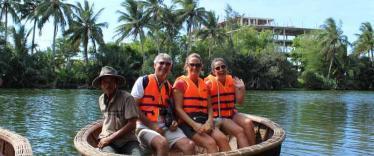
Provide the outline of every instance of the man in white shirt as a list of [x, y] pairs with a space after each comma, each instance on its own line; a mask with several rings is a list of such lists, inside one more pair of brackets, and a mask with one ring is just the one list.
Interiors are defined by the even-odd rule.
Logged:
[[175, 148], [183, 152], [183, 154], [189, 155], [194, 154], [194, 142], [186, 137], [182, 131], [178, 128], [178, 124], [175, 120], [170, 123], [165, 123], [167, 114], [167, 110], [170, 105], [167, 102], [169, 98], [172, 98], [171, 93], [172, 91], [170, 83], [166, 79], [171, 70], [172, 64], [172, 58], [167, 54], [161, 53], [154, 59], [154, 65], [155, 73], [138, 78], [132, 89], [131, 94], [135, 99], [138, 104], [140, 112], [140, 122], [137, 123], [136, 134], [142, 147], [149, 147], [159, 156], [167, 155], [170, 149]]

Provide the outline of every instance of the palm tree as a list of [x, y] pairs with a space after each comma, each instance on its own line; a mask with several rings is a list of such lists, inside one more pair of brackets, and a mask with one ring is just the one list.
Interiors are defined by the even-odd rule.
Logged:
[[188, 45], [187, 54], [191, 49], [191, 39], [192, 31], [199, 28], [201, 23], [205, 18], [206, 16], [206, 12], [204, 8], [202, 7], [198, 7], [198, 0], [173, 0], [178, 4], [180, 4], [182, 8], [178, 10], [177, 11], [179, 17], [181, 21], [186, 21], [187, 27], [187, 34], [188, 38], [187, 43], [188, 41]]
[[140, 2], [143, 3], [145, 8], [145, 17], [149, 17], [149, 19], [150, 20], [146, 21], [148, 26], [147, 26], [151, 31], [152, 36], [154, 37], [156, 41], [157, 51], [159, 54], [160, 50], [160, 31], [162, 27], [162, 19], [164, 12], [164, 7], [165, 7], [161, 0], [147, 0]]
[[360, 28], [361, 34], [355, 34], [359, 37], [358, 38], [354, 43], [355, 46], [354, 51], [357, 54], [368, 53], [369, 59], [371, 53], [371, 61], [374, 61], [374, 55], [373, 57], [374, 47], [374, 31], [371, 24], [369, 22], [365, 22], [364, 24], [363, 22]]
[[4, 20], [5, 26], [5, 42], [7, 42], [8, 28], [8, 14], [10, 14], [12, 19], [14, 23], [18, 23], [19, 22], [19, 18], [17, 14], [17, 9], [19, 6], [20, 1], [18, 0], [1, 0], [0, 3], [1, 12], [0, 15], [0, 22], [3, 18], [3, 14], [5, 17], [5, 22]]
[[11, 29], [12, 35], [13, 33], [13, 38], [15, 50], [15, 53], [18, 58], [23, 58], [27, 56], [28, 47], [27, 46], [27, 38], [29, 35], [28, 31], [27, 33], [25, 27], [26, 26], [20, 26], [18, 30], [17, 31], [14, 27]]
[[[81, 3], [77, 2], [77, 9], [73, 16], [73, 21], [71, 21], [70, 28], [63, 34], [68, 35], [70, 35], [69, 40], [75, 44], [72, 45], [79, 45], [79, 43], [82, 43], [84, 50], [84, 58], [86, 65], [88, 62], [88, 52], [87, 54], [88, 44], [89, 40], [91, 40], [91, 43], [95, 46], [96, 42], [100, 45], [104, 44], [102, 28], [105, 27], [105, 28], [109, 25], [105, 22], [101, 23], [97, 23], [98, 18], [101, 13], [103, 10], [103, 8], [101, 9], [95, 14], [93, 9], [94, 5], [93, 4], [90, 6], [87, 0], [85, 0], [84, 5], [84, 7], [82, 7]], [[95, 48], [96, 51], [96, 47], [93, 48]]]
[[64, 2], [64, 0], [44, 0], [37, 8], [37, 15], [41, 16], [41, 20], [38, 24], [39, 29], [41, 30], [44, 25], [49, 19], [51, 17], [53, 17], [53, 21], [54, 29], [53, 33], [52, 54], [52, 67], [54, 70], [54, 59], [56, 51], [55, 47], [56, 41], [56, 37], [58, 30], [58, 26], [60, 26], [63, 31], [67, 21], [70, 21], [72, 12], [72, 8], [76, 7], [72, 5]]
[[142, 4], [137, 2], [133, 0], [126, 0], [125, 2], [121, 3], [121, 6], [127, 11], [125, 12], [121, 11], [117, 11], [120, 15], [118, 21], [122, 23], [123, 22], [124, 23], [120, 25], [116, 28], [115, 32], [116, 32], [115, 36], [119, 36], [117, 40], [117, 43], [121, 41], [125, 38], [132, 35], [134, 40], [139, 37], [141, 44], [141, 53], [144, 54], [143, 47], [145, 37], [144, 30], [146, 26], [148, 18], [145, 14], [144, 8]]
[[327, 78], [330, 78], [331, 69], [335, 61], [345, 54], [342, 53], [347, 51], [346, 50], [347, 46], [349, 43], [347, 37], [348, 36], [343, 35], [343, 30], [342, 32], [341, 27], [337, 26], [333, 18], [328, 18], [322, 26], [323, 30], [319, 36], [320, 43], [322, 47], [321, 53], [322, 52], [325, 58], [325, 60], [330, 62], [329, 65], [328, 73]]
[[[175, 11], [174, 10], [174, 5], [170, 6], [171, 7], [165, 6], [165, 8], [163, 10], [163, 14], [161, 22], [162, 22], [162, 27], [164, 27], [167, 35], [166, 36], [167, 45], [173, 44], [172, 43], [177, 35], [178, 35], [180, 28], [181, 30], [182, 25], [183, 24], [179, 21]], [[171, 49], [171, 45], [167, 47], [169, 54], [171, 54], [172, 53]]]
[[208, 51], [209, 55], [209, 59], [211, 56], [211, 49], [213, 45], [213, 49], [217, 44], [217, 42], [224, 41], [225, 37], [226, 37], [225, 33], [223, 29], [218, 27], [218, 17], [216, 17], [215, 13], [210, 11], [207, 13], [207, 17], [206, 20], [203, 21], [203, 25], [206, 27], [204, 28], [198, 32], [198, 36], [200, 36], [203, 40], [209, 38], [212, 43], [210, 44], [209, 49]]
[[32, 29], [33, 33], [32, 38], [31, 50], [31, 54], [35, 53], [34, 52], [35, 46], [35, 35], [36, 25], [40, 18], [38, 14], [36, 9], [38, 5], [43, 1], [41, 0], [24, 0], [24, 3], [20, 10], [21, 12], [21, 19], [31, 20], [33, 21], [33, 25]]

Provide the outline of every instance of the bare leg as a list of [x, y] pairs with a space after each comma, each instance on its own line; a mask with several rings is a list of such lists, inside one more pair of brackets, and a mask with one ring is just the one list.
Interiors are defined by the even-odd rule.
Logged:
[[248, 139], [249, 145], [254, 145], [255, 143], [255, 138], [254, 125], [252, 121], [248, 118], [244, 116], [239, 113], [236, 113], [233, 118], [233, 121], [239, 125], [245, 130], [244, 132], [246, 135]]
[[152, 148], [156, 151], [156, 155], [159, 156], [164, 156], [168, 154], [168, 143], [166, 139], [166, 138], [159, 136], [157, 136], [152, 139], [151, 144]]
[[217, 143], [220, 152], [226, 151], [230, 151], [231, 149], [231, 148], [228, 141], [227, 137], [217, 128], [216, 128], [212, 130], [211, 135]]
[[196, 154], [194, 152], [195, 143], [191, 140], [187, 138], [181, 138], [183, 139], [179, 139], [174, 145], [174, 147], [182, 151], [184, 155], [192, 155]]
[[207, 153], [213, 153], [218, 152], [216, 141], [210, 136], [208, 134], [204, 133], [198, 134], [200, 133], [197, 133], [192, 136], [192, 140], [198, 145], [203, 147], [207, 149]]
[[230, 135], [235, 136], [237, 140], [238, 146], [238, 148], [246, 147], [249, 146], [249, 143], [246, 135], [242, 127], [241, 127], [236, 123], [233, 120], [229, 119], [224, 119], [222, 125], [222, 130]]

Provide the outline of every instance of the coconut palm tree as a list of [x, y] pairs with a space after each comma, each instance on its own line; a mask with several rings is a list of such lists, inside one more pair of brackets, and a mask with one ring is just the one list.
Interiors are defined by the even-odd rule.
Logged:
[[35, 32], [37, 25], [38, 20], [39, 22], [40, 17], [37, 13], [36, 9], [38, 5], [43, 1], [41, 0], [24, 0], [24, 2], [21, 7], [20, 9], [21, 13], [21, 19], [26, 19], [26, 21], [31, 20], [33, 21], [33, 27], [31, 28], [33, 32], [32, 36], [31, 53], [33, 55], [36, 44], [35, 46]]
[[354, 43], [354, 53], [359, 54], [367, 53], [369, 58], [371, 53], [371, 60], [373, 63], [374, 59], [373, 53], [374, 51], [374, 31], [372, 25], [368, 22], [364, 22], [366, 23], [362, 23], [362, 24], [360, 27], [361, 34], [355, 34], [359, 37], [358, 38]]
[[174, 10], [174, 5], [169, 6], [171, 7], [165, 6], [165, 8], [163, 10], [163, 14], [161, 22], [162, 22], [162, 25], [165, 29], [167, 35], [166, 36], [167, 45], [169, 45], [167, 48], [170, 55], [172, 52], [170, 48], [171, 48], [170, 44], [172, 44], [172, 43], [178, 34], [182, 26], [182, 24], [178, 19], [176, 12]]
[[116, 32], [115, 36], [118, 36], [117, 42], [121, 41], [125, 38], [129, 36], [133, 36], [134, 41], [135, 40], [139, 37], [141, 44], [141, 53], [144, 54], [143, 44], [144, 44], [145, 35], [144, 30], [146, 26], [148, 19], [147, 15], [146, 17], [145, 15], [145, 11], [143, 5], [133, 0], [126, 0], [125, 2], [121, 3], [121, 5], [124, 9], [127, 12], [121, 11], [117, 11], [120, 15], [118, 21], [122, 23], [121, 25], [117, 26], [116, 30], [114, 31]]
[[207, 18], [202, 22], [205, 27], [198, 32], [198, 36], [202, 39], [204, 40], [208, 38], [210, 41], [212, 46], [209, 46], [208, 55], [210, 59], [211, 56], [211, 48], [213, 48], [217, 46], [217, 42], [221, 42], [225, 40], [226, 35], [223, 29], [219, 27], [218, 26], [218, 17], [216, 17], [215, 13], [210, 11], [208, 12], [207, 13]]
[[162, 2], [162, 0], [147, 0], [140, 2], [144, 4], [145, 10], [146, 17], [149, 17], [149, 20], [147, 22], [147, 26], [150, 30], [151, 32], [151, 36], [155, 38], [157, 48], [157, 52], [160, 53], [160, 37], [162, 25], [162, 19], [165, 5]]
[[[79, 43], [82, 43], [84, 49], [83, 53], [85, 62], [87, 65], [88, 61], [88, 55], [87, 51], [88, 47], [88, 43], [90, 40], [93, 45], [96, 45], [97, 42], [100, 46], [104, 44], [102, 28], [109, 26], [106, 22], [98, 23], [97, 22], [99, 16], [102, 12], [104, 8], [100, 9], [96, 14], [93, 9], [94, 5], [93, 4], [90, 6], [87, 0], [85, 0], [84, 3], [84, 8], [81, 3], [77, 2], [77, 8], [76, 13], [73, 14], [73, 20], [72, 20], [69, 28], [64, 34], [69, 36], [69, 40], [74, 44], [72, 45], [79, 45]], [[95, 49], [96, 51], [96, 47], [94, 47]]]
[[62, 0], [44, 0], [37, 8], [37, 15], [41, 16], [40, 22], [38, 24], [39, 29], [41, 30], [44, 25], [49, 19], [51, 17], [53, 18], [53, 22], [54, 28], [53, 33], [52, 54], [52, 67], [54, 70], [54, 59], [56, 51], [55, 47], [56, 41], [56, 37], [58, 30], [59, 25], [63, 31], [68, 21], [70, 21], [72, 13], [72, 8], [76, 7], [71, 4], [67, 3], [66, 3]]
[[124, 8], [125, 12], [120, 10], [116, 11], [121, 15], [118, 19], [118, 20], [121, 24], [116, 28], [115, 32], [117, 33], [114, 35], [118, 37], [116, 43], [121, 42], [125, 38], [131, 36], [133, 36], [133, 40], [135, 40], [139, 38], [141, 46], [142, 60], [142, 70], [145, 66], [145, 62], [146, 58], [144, 50], [145, 33], [144, 31], [147, 25], [149, 18], [150, 17], [145, 16], [145, 13], [144, 6], [141, 2], [137, 2], [133, 0], [127, 0], [120, 5]]
[[347, 45], [349, 45], [348, 41], [347, 36], [343, 35], [343, 31], [342, 31], [340, 26], [337, 26], [333, 18], [328, 18], [322, 26], [323, 31], [321, 33], [318, 38], [319, 38], [322, 48], [321, 52], [322, 52], [325, 58], [325, 60], [330, 62], [328, 71], [327, 78], [330, 78], [330, 75], [333, 64], [337, 62], [334, 62], [345, 54], [342, 54], [347, 51]]
[[116, 36], [118, 37], [117, 42], [119, 42], [129, 36], [133, 36], [133, 38], [135, 41], [138, 37], [142, 43], [145, 38], [144, 30], [147, 24], [148, 20], [148, 19], [145, 15], [144, 5], [133, 0], [126, 0], [125, 2], [121, 3], [121, 5], [124, 9], [126, 12], [121, 11], [119, 10], [116, 12], [120, 14], [120, 16], [118, 19], [119, 22], [123, 22], [124, 23], [118, 26], [117, 25], [115, 37]]
[[27, 37], [28, 37], [30, 32], [27, 32], [25, 28], [25, 26], [20, 26], [18, 30], [17, 30], [13, 27], [11, 30], [13, 37], [14, 44], [15, 48], [15, 55], [16, 53], [17, 57], [22, 58], [26, 56], [27, 56], [28, 47], [27, 46]]
[[191, 49], [191, 39], [192, 31], [199, 29], [201, 23], [206, 17], [206, 13], [205, 8], [202, 7], [198, 7], [198, 0], [174, 0], [177, 5], [178, 3], [181, 7], [182, 8], [177, 10], [178, 16], [179, 17], [181, 21], [185, 21], [187, 26], [186, 31], [187, 29], [187, 34], [188, 38], [187, 43], [188, 41], [188, 45], [187, 54]]
[[18, 23], [19, 22], [19, 18], [17, 14], [17, 8], [19, 7], [20, 1], [21, 0], [1, 0], [0, 3], [1, 12], [0, 15], [0, 22], [3, 18], [4, 15], [5, 17], [5, 21], [4, 19], [5, 27], [5, 42], [7, 42], [8, 30], [8, 14], [10, 14], [11, 18], [12, 18], [14, 23]]

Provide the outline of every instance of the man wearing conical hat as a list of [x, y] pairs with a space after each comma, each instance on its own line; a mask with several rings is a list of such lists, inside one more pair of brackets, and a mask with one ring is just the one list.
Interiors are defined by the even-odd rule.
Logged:
[[122, 84], [123, 86], [125, 80], [123, 76], [118, 75], [118, 72], [114, 68], [107, 66], [103, 66], [99, 75], [99, 76], [94, 79], [92, 83], [93, 86], [102, 90], [103, 94], [99, 98], [99, 106], [104, 118], [103, 123], [102, 130], [99, 136], [98, 148], [106, 152], [126, 154], [133, 155], [140, 155], [140, 151], [139, 144], [136, 137], [134, 132], [139, 113], [139, 111], [134, 99], [128, 92], [118, 89]]

